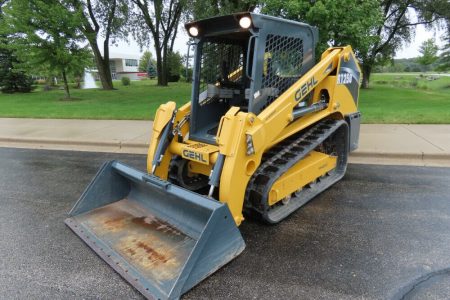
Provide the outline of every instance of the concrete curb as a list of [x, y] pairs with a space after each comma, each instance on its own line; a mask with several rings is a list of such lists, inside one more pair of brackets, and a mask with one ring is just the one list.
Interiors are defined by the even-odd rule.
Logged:
[[[148, 144], [128, 142], [126, 141], [95, 141], [77, 140], [57, 139], [45, 138], [41, 139], [31, 138], [20, 138], [0, 137], [0, 147], [12, 147], [38, 149], [61, 150], [83, 151], [94, 152], [115, 152], [141, 154], [146, 154], [148, 149]], [[350, 154], [349, 159], [350, 163], [383, 164], [429, 166], [450, 166], [450, 153], [398, 153], [377, 152], [367, 151], [357, 151]]]
[[47, 139], [23, 138], [4, 138], [0, 137], [0, 142], [7, 143], [15, 143], [34, 144], [57, 145], [80, 146], [108, 147], [119, 147], [124, 146], [129, 147], [144, 148], [148, 148], [148, 144], [134, 143], [123, 141], [112, 142], [104, 141], [100, 142], [100, 141], [73, 140], [57, 139], [45, 138]]
[[386, 165], [402, 165], [425, 166], [446, 167], [450, 167], [450, 153], [400, 153], [397, 152], [393, 153], [386, 153], [363, 151], [358, 151], [350, 154], [349, 159], [349, 163], [381, 164]]
[[429, 159], [434, 160], [434, 159], [439, 160], [450, 160], [450, 153], [444, 153], [440, 154], [438, 153], [423, 153], [425, 152], [419, 153], [386, 153], [380, 152], [356, 151], [351, 154], [352, 157], [359, 158], [381, 158], [404, 159], [418, 159], [425, 160]]
[[98, 152], [115, 153], [148, 154], [148, 145], [140, 143], [136, 143], [123, 141], [93, 141], [77, 140], [55, 139], [48, 138], [44, 139], [26, 138], [4, 138], [0, 137], [0, 147], [10, 147], [15, 148], [36, 149], [58, 150], [77, 151]]

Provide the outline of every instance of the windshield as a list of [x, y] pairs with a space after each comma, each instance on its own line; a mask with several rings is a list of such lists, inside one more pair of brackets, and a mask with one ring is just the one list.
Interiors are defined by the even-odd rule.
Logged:
[[239, 90], [243, 88], [243, 79], [242, 74], [244, 55], [244, 47], [239, 40], [228, 40], [222, 39], [220, 40], [205, 40], [202, 44], [202, 51], [200, 71], [199, 94], [199, 101], [201, 102], [220, 92], [219, 90], [239, 89]]

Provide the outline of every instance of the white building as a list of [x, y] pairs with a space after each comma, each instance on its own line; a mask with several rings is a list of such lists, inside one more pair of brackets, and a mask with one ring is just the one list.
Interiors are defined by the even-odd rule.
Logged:
[[148, 75], [144, 72], [139, 72], [138, 68], [139, 64], [139, 57], [134, 55], [117, 53], [110, 53], [110, 67], [112, 78], [113, 80], [117, 79], [118, 80], [125, 76], [130, 78], [132, 80], [138, 80], [146, 77]]

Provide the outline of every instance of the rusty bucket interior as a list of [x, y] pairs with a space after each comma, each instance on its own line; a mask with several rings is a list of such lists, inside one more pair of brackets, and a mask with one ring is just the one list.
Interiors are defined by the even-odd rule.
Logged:
[[149, 299], [177, 299], [184, 293], [238, 255], [243, 251], [245, 244], [239, 231], [234, 222], [227, 205], [169, 183], [151, 175], [139, 171], [117, 161], [106, 162], [70, 212], [66, 224], [101, 257], [131, 284]]

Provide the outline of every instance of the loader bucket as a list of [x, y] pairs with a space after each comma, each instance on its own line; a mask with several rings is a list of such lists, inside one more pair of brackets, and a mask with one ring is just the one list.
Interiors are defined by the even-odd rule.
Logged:
[[153, 176], [139, 171], [117, 161], [105, 163], [70, 212], [66, 224], [101, 257], [122, 276], [146, 297], [152, 299], [177, 299], [184, 293], [234, 258], [243, 251], [245, 244], [226, 204], [221, 203], [177, 186]]

